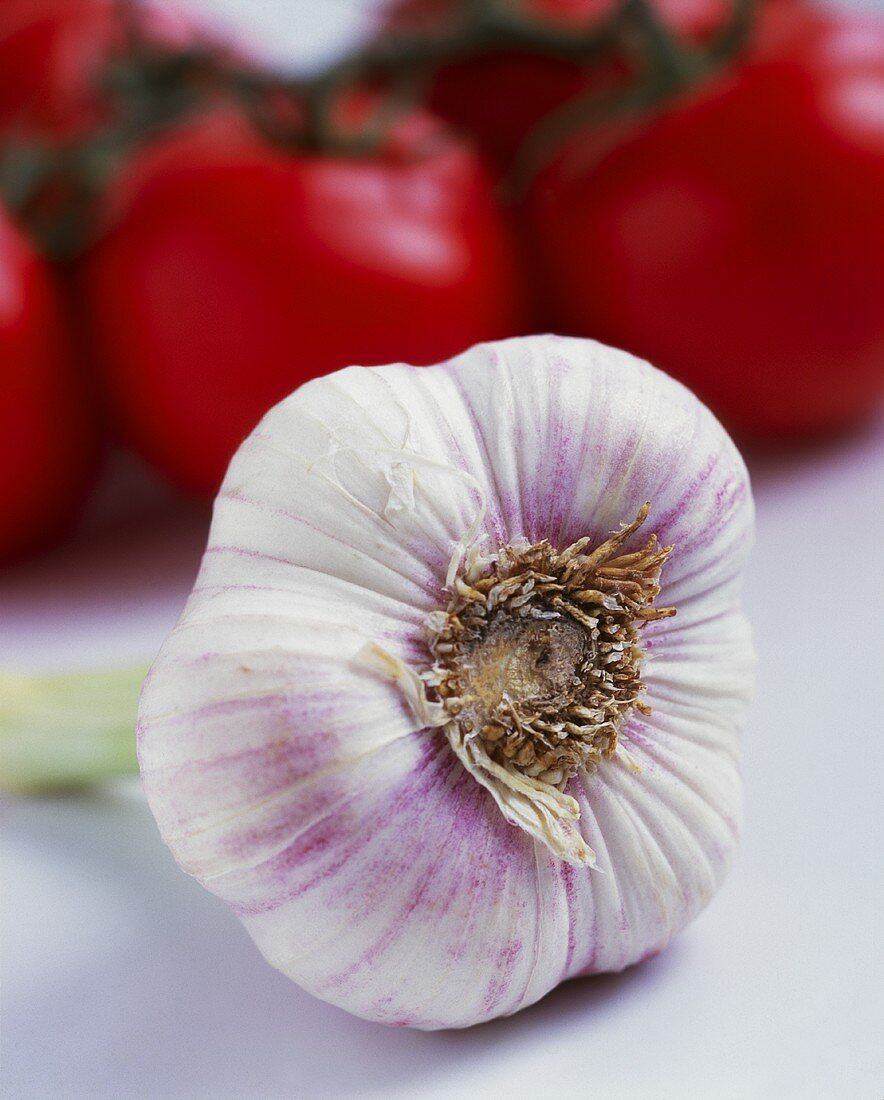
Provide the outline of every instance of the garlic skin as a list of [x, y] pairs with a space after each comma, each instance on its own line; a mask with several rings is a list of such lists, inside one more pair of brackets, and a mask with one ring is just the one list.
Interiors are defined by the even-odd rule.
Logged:
[[[440, 366], [350, 368], [308, 383], [270, 411], [234, 457], [215, 506], [209, 542], [194, 591], [145, 682], [140, 705], [138, 751], [144, 787], [161, 832], [181, 867], [230, 904], [268, 960], [310, 992], [367, 1019], [428, 1029], [464, 1026], [523, 1009], [568, 977], [623, 968], [657, 952], [704, 907], [721, 883], [737, 842], [741, 798], [737, 741], [752, 682], [753, 658], [748, 628], [739, 606], [741, 569], [752, 540], [753, 510], [745, 464], [721, 426], [687, 389], [644, 362], [591, 341], [545, 336], [483, 344]], [[564, 846], [507, 820], [497, 796], [452, 747], [450, 717], [425, 681], [431, 661], [427, 637], [466, 562], [504, 547], [547, 540], [558, 551], [588, 536], [592, 549], [633, 520], [645, 502], [652, 502], [646, 528], [673, 550], [660, 575], [660, 605], [676, 606], [678, 614], [640, 627], [645, 710], [631, 706], [617, 732], [616, 749], [561, 784], [575, 811]], [[636, 551], [644, 540], [638, 533], [624, 547]]]

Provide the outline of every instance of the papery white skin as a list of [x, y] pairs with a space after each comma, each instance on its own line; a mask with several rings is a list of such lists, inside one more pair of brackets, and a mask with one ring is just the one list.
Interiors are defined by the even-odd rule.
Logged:
[[[438, 367], [351, 368], [307, 384], [271, 411], [237, 453], [222, 487], [196, 588], [145, 684], [140, 711], [139, 755], [145, 789], [162, 834], [181, 866], [232, 906], [268, 960], [312, 993], [371, 1020], [425, 1028], [460, 1027], [519, 1010], [573, 975], [619, 970], [658, 951], [707, 904], [721, 882], [737, 840], [740, 801], [738, 734], [752, 679], [752, 650], [739, 603], [739, 574], [752, 538], [753, 510], [745, 466], [719, 423], [685, 388], [645, 363], [590, 341], [546, 336], [482, 345]], [[439, 729], [423, 729], [398, 688], [359, 659], [370, 642], [419, 671], [429, 664], [424, 629], [427, 614], [446, 605], [446, 576], [457, 544], [484, 534], [492, 548], [522, 537], [564, 547], [586, 534], [601, 542], [648, 499], [653, 507], [646, 528], [676, 547], [663, 571], [659, 605], [677, 605], [678, 617], [649, 623], [641, 634], [650, 717], [633, 710], [622, 729], [617, 754], [570, 781], [583, 837], [597, 855], [598, 869], [569, 864], [504, 818], [488, 791], [471, 777]]]

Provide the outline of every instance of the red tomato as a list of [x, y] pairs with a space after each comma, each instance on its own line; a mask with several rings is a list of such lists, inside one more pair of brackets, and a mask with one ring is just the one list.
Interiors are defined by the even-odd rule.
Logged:
[[108, 394], [123, 432], [141, 452], [180, 485], [205, 494], [216, 489], [234, 449], [269, 406], [308, 379], [351, 363], [380, 363], [399, 359], [428, 364], [478, 341], [511, 334], [524, 324], [512, 245], [475, 154], [424, 116], [415, 115], [382, 153], [363, 159], [286, 153], [267, 146], [237, 118], [219, 113], [167, 137], [136, 159], [108, 197], [109, 234], [80, 262], [79, 279], [84, 310], [93, 332]]
[[112, 48], [116, 31], [112, 0], [0, 0], [0, 128], [21, 127], [65, 135], [79, 130], [96, 119], [100, 111], [95, 86], [96, 73]]
[[[103, 69], [113, 57], [122, 55], [126, 41], [119, 0], [0, 0], [0, 131], [28, 130], [63, 137], [79, 134], [102, 119], [103, 110], [100, 82]], [[137, 9], [140, 31], [171, 47], [185, 47], [196, 39], [206, 41], [203, 31], [168, 5], [168, 0], [143, 1]]]
[[[628, 75], [622, 58], [592, 59], [583, 64], [536, 53], [506, 49], [487, 52], [445, 64], [434, 74], [427, 101], [433, 112], [473, 137], [482, 150], [503, 170], [508, 166], [527, 136], [552, 111], [581, 94], [613, 87]], [[674, 31], [687, 40], [703, 41], [722, 25], [730, 9], [730, 0], [654, 0], [658, 12]], [[535, 0], [512, 6], [559, 26], [587, 28], [612, 15], [620, 0]], [[433, 33], [450, 20], [458, 5], [456, 0], [402, 0], [390, 10], [386, 21], [391, 29]]]
[[64, 531], [77, 514], [96, 470], [97, 437], [81, 382], [73, 363], [67, 330], [48, 268], [0, 210], [0, 563], [4, 564], [39, 547]]
[[825, 429], [849, 421], [867, 409], [884, 386], [884, 23], [861, 15], [795, 11], [785, 24], [762, 24], [754, 51], [738, 70], [661, 115], [591, 163], [577, 142], [539, 185], [532, 215], [539, 253], [539, 280], [549, 289], [551, 323], [571, 332], [593, 336], [644, 356], [691, 386], [736, 430], [773, 437]]

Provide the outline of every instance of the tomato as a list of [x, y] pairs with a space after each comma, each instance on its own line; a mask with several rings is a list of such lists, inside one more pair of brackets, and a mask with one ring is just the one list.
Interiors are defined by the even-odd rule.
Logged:
[[[102, 119], [104, 111], [101, 89], [102, 72], [108, 63], [125, 51], [125, 31], [120, 0], [0, 0], [0, 133], [25, 131], [64, 137], [81, 134]], [[166, 0], [153, 0], [133, 9], [140, 31], [155, 41], [174, 47], [185, 47], [196, 40], [207, 41], [200, 28], [169, 6]]]
[[577, 141], [537, 186], [531, 216], [538, 253], [538, 281], [548, 288], [550, 323], [569, 332], [593, 336], [646, 357], [693, 388], [734, 430], [771, 437], [798, 435], [842, 425], [866, 410], [884, 387], [884, 23], [864, 15], [810, 10], [792, 13], [785, 24], [762, 22], [753, 51], [739, 69], [661, 114], [592, 161]]
[[216, 490], [232, 452], [269, 406], [308, 379], [351, 363], [436, 362], [480, 340], [508, 335], [524, 324], [516, 261], [507, 228], [492, 201], [488, 179], [474, 152], [424, 115], [410, 115], [378, 154], [361, 158], [290, 153], [271, 148], [234, 115], [217, 113], [166, 137], [136, 158], [106, 196], [108, 233], [81, 261], [77, 275], [83, 310], [92, 331], [106, 389], [121, 430], [134, 446], [179, 485], [204, 494]]
[[[614, 87], [629, 75], [621, 57], [592, 58], [584, 64], [525, 50], [501, 49], [452, 60], [439, 67], [431, 82], [426, 103], [434, 113], [470, 135], [499, 168], [505, 171], [526, 138], [549, 113], [579, 95]], [[701, 42], [722, 26], [730, 9], [729, 0], [654, 0], [657, 11], [675, 33], [690, 41]], [[538, 0], [517, 6], [519, 10], [555, 25], [584, 29], [599, 23], [617, 8], [620, 0]], [[457, 0], [405, 0], [393, 6], [386, 17], [388, 30], [436, 33], [458, 6]]]
[[0, 210], [0, 563], [4, 564], [21, 557], [61, 534], [73, 521], [93, 480], [97, 464], [97, 437], [82, 379], [77, 373], [65, 318], [49, 269], [7, 217]]
[[112, 0], [1, 0], [0, 5], [0, 129], [19, 127], [62, 134], [78, 131], [95, 120], [100, 111], [95, 86], [96, 72], [112, 48], [115, 32]]

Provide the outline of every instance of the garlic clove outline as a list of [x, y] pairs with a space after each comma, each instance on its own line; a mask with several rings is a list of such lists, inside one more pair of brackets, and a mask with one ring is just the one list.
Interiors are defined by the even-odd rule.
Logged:
[[[547, 336], [485, 344], [437, 367], [350, 368], [308, 383], [268, 413], [234, 458], [217, 501], [208, 546], [194, 592], [145, 683], [139, 717], [139, 761], [151, 808], [178, 863], [231, 905], [268, 959], [311, 992], [371, 1020], [426, 1028], [457, 1027], [517, 1011], [572, 975], [620, 969], [661, 949], [705, 905], [721, 883], [736, 844], [740, 809], [738, 736], [753, 677], [751, 645], [739, 605], [740, 572], [752, 538], [753, 514], [746, 468], [720, 424], [686, 389], [647, 364], [595, 342]], [[653, 503], [648, 525], [673, 552], [661, 575], [659, 604], [677, 606], [678, 615], [642, 627], [644, 698], [651, 714], [632, 708], [619, 731], [617, 750], [564, 785], [588, 862], [572, 862], [505, 818], [495, 798], [452, 748], [431, 693], [422, 698], [365, 657], [380, 652], [418, 676], [428, 668], [426, 621], [446, 606], [450, 584], [469, 558], [481, 564], [503, 545], [544, 540], [561, 549], [588, 535], [591, 549], [633, 518], [645, 500]]]

